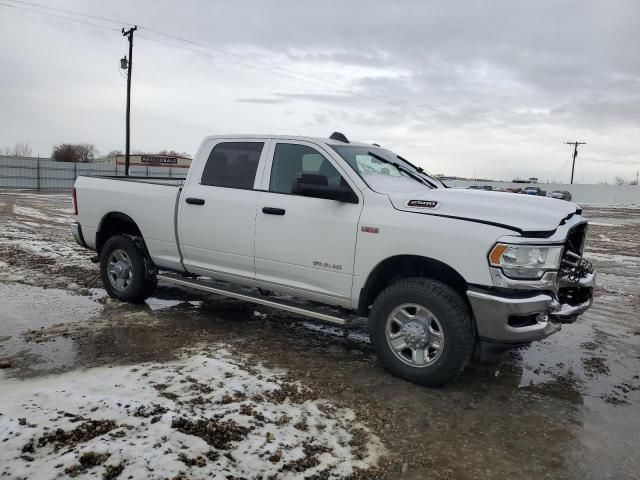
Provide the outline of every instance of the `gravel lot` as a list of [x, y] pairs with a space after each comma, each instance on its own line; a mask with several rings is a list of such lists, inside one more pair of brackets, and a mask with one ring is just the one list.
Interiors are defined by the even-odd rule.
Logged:
[[70, 200], [68, 195], [1, 191], [0, 200], [0, 478], [313, 478], [473, 479], [484, 478], [637, 478], [640, 470], [640, 311], [640, 207], [585, 206], [591, 224], [586, 252], [599, 271], [595, 306], [577, 322], [546, 340], [469, 369], [458, 383], [441, 389], [422, 388], [390, 376], [377, 363], [361, 326], [343, 331], [280, 312], [163, 285], [145, 305], [135, 306], [109, 300], [101, 287], [96, 266], [89, 261], [91, 253], [75, 245], [69, 233]]

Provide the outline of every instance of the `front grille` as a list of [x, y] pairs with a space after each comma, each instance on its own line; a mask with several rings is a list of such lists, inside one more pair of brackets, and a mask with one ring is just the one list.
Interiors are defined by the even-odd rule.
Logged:
[[565, 245], [565, 255], [567, 251], [572, 252], [577, 255], [581, 256], [582, 255], [585, 243], [587, 231], [587, 225], [585, 222], [574, 227], [569, 231]]
[[590, 262], [582, 258], [582, 254], [584, 249], [587, 231], [587, 224], [583, 223], [572, 228], [569, 232], [567, 237], [559, 274], [559, 278], [566, 278], [574, 281], [584, 277], [588, 274], [593, 272], [593, 266]]

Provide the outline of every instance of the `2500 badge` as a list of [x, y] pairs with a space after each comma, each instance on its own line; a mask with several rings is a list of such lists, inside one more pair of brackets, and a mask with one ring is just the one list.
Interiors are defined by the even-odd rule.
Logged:
[[314, 260], [313, 262], [313, 266], [316, 267], [331, 269], [340, 271], [343, 268], [342, 265], [334, 264], [331, 263], [318, 261]]
[[436, 201], [422, 200], [409, 200], [407, 203], [407, 207], [420, 208], [428, 208], [432, 209], [437, 207], [438, 206], [438, 202]]

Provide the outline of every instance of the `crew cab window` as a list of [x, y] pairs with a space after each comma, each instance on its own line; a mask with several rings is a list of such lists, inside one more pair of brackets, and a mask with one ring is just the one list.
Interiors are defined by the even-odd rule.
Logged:
[[213, 149], [206, 163], [201, 180], [202, 185], [247, 189], [253, 189], [257, 168], [262, 150], [264, 146], [264, 142], [224, 142], [216, 145]]
[[[278, 143], [275, 148], [271, 172], [269, 190], [273, 192], [284, 193], [292, 193], [292, 185], [297, 175], [304, 174], [314, 174], [326, 178], [326, 185], [334, 186], [343, 185], [347, 185], [335, 167], [321, 154], [316, 150], [305, 145], [281, 143]], [[318, 176], [318, 179], [324, 183], [324, 179]]]

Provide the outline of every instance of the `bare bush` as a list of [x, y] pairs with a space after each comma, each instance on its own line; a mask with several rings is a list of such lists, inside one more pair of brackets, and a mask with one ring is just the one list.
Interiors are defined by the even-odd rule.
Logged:
[[26, 140], [25, 142], [19, 142], [15, 143], [14, 147], [10, 147], [6, 146], [0, 150], [0, 154], [2, 155], [20, 157], [28, 157], [32, 156], [33, 151]]
[[94, 161], [98, 153], [94, 145], [85, 143], [81, 143], [77, 144], [62, 144], [54, 147], [52, 154], [52, 159], [61, 162], [67, 162], [86, 163]]
[[623, 185], [627, 183], [628, 183], [627, 180], [622, 177], [617, 176], [616, 178], [615, 176], [615, 184], [618, 185]]

